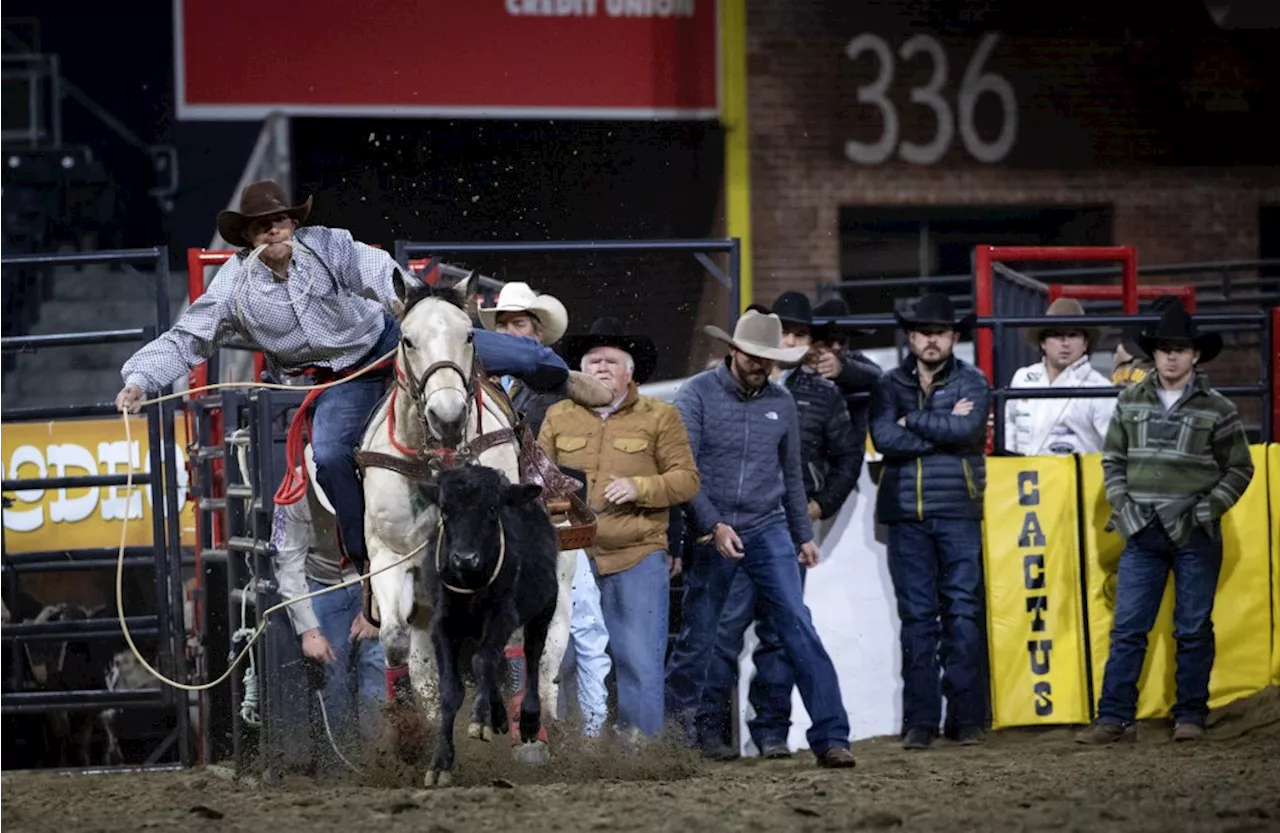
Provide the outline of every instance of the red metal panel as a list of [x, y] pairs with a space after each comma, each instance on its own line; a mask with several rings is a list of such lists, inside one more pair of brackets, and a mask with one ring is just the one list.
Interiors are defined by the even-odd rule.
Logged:
[[[1124, 286], [1105, 285], [1050, 284], [1050, 301], [1064, 297], [1093, 300], [1124, 300]], [[1149, 284], [1136, 287], [1137, 300], [1149, 300], [1165, 295], [1177, 295], [1189, 313], [1196, 312], [1196, 288], [1191, 285], [1169, 285]]]

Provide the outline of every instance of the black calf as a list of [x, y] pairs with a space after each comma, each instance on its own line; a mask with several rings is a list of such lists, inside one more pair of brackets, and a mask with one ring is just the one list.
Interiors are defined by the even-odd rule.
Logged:
[[442, 719], [440, 737], [427, 781], [444, 785], [451, 782], [454, 762], [453, 728], [465, 694], [460, 669], [468, 647], [477, 691], [468, 736], [485, 740], [508, 730], [506, 711], [499, 688], [499, 670], [504, 647], [516, 628], [524, 627], [526, 681], [519, 722], [521, 743], [535, 744], [540, 728], [541, 708], [537, 683], [538, 668], [557, 597], [556, 566], [559, 546], [556, 531], [538, 498], [539, 485], [512, 485], [500, 471], [482, 466], [467, 466], [442, 472], [435, 483], [421, 485], [422, 493], [439, 507], [441, 524], [429, 548], [421, 576], [437, 599], [431, 631], [437, 658]]

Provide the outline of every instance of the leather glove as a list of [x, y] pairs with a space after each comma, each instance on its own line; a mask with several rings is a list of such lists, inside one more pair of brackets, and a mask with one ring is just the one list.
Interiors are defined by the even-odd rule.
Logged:
[[601, 408], [610, 405], [615, 398], [612, 390], [602, 382], [579, 371], [570, 371], [567, 387], [567, 395], [574, 402], [587, 408]]

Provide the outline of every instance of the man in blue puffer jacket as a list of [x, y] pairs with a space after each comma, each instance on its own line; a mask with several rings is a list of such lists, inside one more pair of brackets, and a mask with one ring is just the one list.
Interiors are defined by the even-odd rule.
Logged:
[[[849, 747], [849, 722], [841, 697], [838, 677], [805, 605], [797, 562], [811, 568], [818, 560], [801, 471], [801, 443], [795, 399], [784, 387], [768, 380], [775, 362], [798, 364], [808, 348], [782, 348], [782, 324], [777, 315], [747, 311], [738, 322], [732, 337], [716, 327], [705, 327], [707, 333], [731, 346], [724, 364], [691, 378], [675, 397], [701, 477], [701, 488], [689, 505], [694, 534], [702, 537], [685, 572], [682, 625], [667, 666], [667, 705], [670, 713], [687, 723], [690, 710], [696, 713], [694, 739], [709, 757], [726, 758], [716, 719], [727, 692], [709, 684], [707, 671], [718, 624], [736, 574], [744, 570], [794, 672], [796, 683], [813, 723], [808, 732], [809, 745], [820, 766], [838, 769], [855, 766]], [[730, 637], [739, 641], [749, 621]]]
[[[957, 321], [951, 299], [933, 292], [922, 297], [912, 315], [894, 314], [907, 333], [912, 356], [883, 376], [873, 392], [870, 429], [875, 446], [885, 459], [877, 496], [876, 519], [888, 527], [888, 558], [901, 624], [904, 748], [928, 748], [939, 730], [943, 690], [948, 698], [948, 726], [954, 726], [956, 740], [964, 744], [981, 743], [986, 713], [981, 524], [985, 481], [984, 452], [990, 389], [984, 374], [951, 355], [961, 334], [973, 327], [974, 315]], [[939, 687], [939, 655], [942, 659], [943, 684]]]

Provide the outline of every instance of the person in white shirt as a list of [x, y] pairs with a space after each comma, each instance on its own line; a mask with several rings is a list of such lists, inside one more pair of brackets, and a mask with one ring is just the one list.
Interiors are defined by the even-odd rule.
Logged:
[[[1115, 397], [1009, 399], [1005, 406], [1005, 451], [1025, 456], [1100, 453], [1116, 404]], [[1017, 370], [1010, 384], [1010, 388], [1090, 388], [1111, 387], [1113, 383], [1090, 365], [1090, 355], [1104, 335], [1101, 328], [1045, 326], [1023, 330], [1026, 338], [1041, 351], [1042, 361]], [[1084, 311], [1078, 300], [1061, 298], [1049, 305], [1046, 316], [1084, 316]]]

